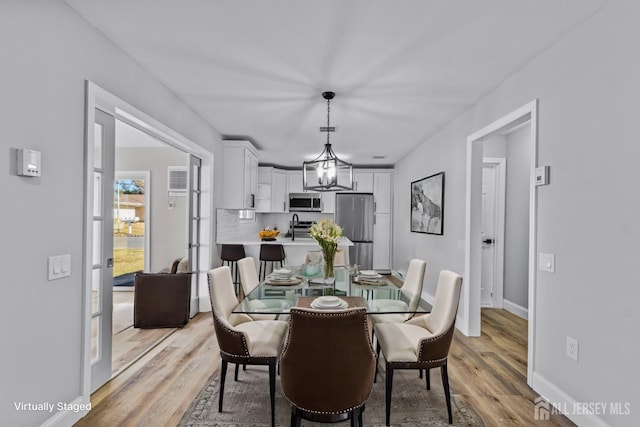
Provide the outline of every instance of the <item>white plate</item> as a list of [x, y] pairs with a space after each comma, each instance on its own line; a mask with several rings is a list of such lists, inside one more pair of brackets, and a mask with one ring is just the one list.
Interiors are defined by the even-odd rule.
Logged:
[[373, 277], [380, 277], [380, 273], [379, 275], [375, 270], [363, 270], [358, 273], [362, 276]]
[[292, 271], [291, 269], [283, 268], [281, 269], [276, 269], [271, 273], [278, 275], [289, 275], [293, 272]]
[[[311, 302], [310, 306], [315, 309], [323, 309], [327, 310], [336, 309], [344, 309], [348, 307], [348, 303], [340, 298], [334, 297], [319, 297]], [[334, 302], [333, 300], [329, 303], [323, 303], [323, 298], [335, 298], [337, 301]]]

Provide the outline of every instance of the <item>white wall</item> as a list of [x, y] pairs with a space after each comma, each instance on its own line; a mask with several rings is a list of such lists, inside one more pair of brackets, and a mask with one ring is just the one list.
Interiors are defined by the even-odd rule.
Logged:
[[[83, 280], [82, 268], [83, 246], [83, 218], [85, 80], [90, 80], [216, 154], [215, 171], [222, 170], [220, 134], [131, 58], [94, 29], [64, 2], [57, 0], [38, 1], [6, 0], [0, 3], [0, 56], [2, 60], [0, 75], [0, 146], [3, 156], [0, 166], [0, 197], [3, 205], [12, 209], [0, 209], [0, 218], [2, 225], [2, 297], [0, 301], [0, 319], [3, 325], [0, 375], [0, 425], [21, 426], [39, 425], [56, 414], [40, 411], [16, 411], [13, 402], [69, 402], [81, 395], [81, 340]], [[27, 147], [42, 151], [42, 178], [16, 177], [13, 156], [16, 148]], [[47, 282], [47, 256], [71, 253], [71, 277]], [[217, 179], [211, 208], [220, 200], [222, 179]]]
[[[538, 251], [556, 254], [556, 273], [539, 272], [537, 280], [537, 317], [534, 387], [551, 398], [582, 402], [630, 402], [634, 413], [626, 417], [607, 414], [599, 416], [608, 424], [619, 426], [637, 425], [640, 398], [631, 379], [640, 377], [640, 349], [634, 341], [640, 321], [637, 308], [640, 292], [636, 277], [640, 231], [640, 201], [638, 197], [640, 146], [637, 141], [640, 130], [640, 90], [639, 77], [640, 3], [632, 0], [616, 0], [503, 83], [460, 117], [411, 152], [395, 166], [394, 268], [399, 268], [414, 256], [428, 260], [425, 293], [433, 294], [437, 273], [444, 268], [464, 272], [464, 253], [458, 249], [458, 242], [464, 239], [466, 152], [467, 136], [534, 99], [539, 98], [538, 165], [551, 165], [551, 185], [538, 188]], [[409, 182], [442, 170], [446, 172], [444, 236], [409, 233]], [[575, 362], [564, 355], [566, 335], [579, 339], [579, 361]], [[595, 417], [573, 417], [582, 425], [593, 425]]]
[[506, 137], [507, 160], [506, 173], [505, 223], [504, 289], [503, 298], [524, 308], [528, 308], [528, 276], [529, 254], [529, 198], [531, 150], [530, 124], [510, 133]]
[[[167, 146], [168, 147], [124, 148], [117, 148], [116, 153], [116, 170], [120, 171], [133, 170], [150, 170], [151, 189], [149, 210], [151, 227], [148, 231], [150, 240], [150, 272], [156, 272], [169, 267], [174, 259], [188, 255], [187, 247], [188, 231], [188, 196], [169, 196], [167, 182], [168, 166], [180, 166], [189, 167], [189, 155], [175, 148]], [[174, 208], [169, 208], [170, 201], [174, 204]]]

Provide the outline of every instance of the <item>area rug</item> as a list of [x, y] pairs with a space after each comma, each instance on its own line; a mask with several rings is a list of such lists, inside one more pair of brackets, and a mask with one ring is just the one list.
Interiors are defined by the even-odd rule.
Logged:
[[[185, 427], [247, 427], [270, 426], [270, 415], [268, 381], [268, 372], [264, 366], [248, 366], [246, 371], [240, 371], [239, 381], [235, 382], [233, 378], [234, 365], [229, 363], [224, 395], [223, 412], [218, 413], [219, 372], [215, 373], [198, 395], [181, 420], [178, 426]], [[438, 368], [431, 373], [431, 390], [426, 390], [424, 379], [419, 379], [417, 371], [395, 371], [391, 415], [391, 425], [395, 427], [422, 426], [449, 426], [447, 416], [446, 403]], [[384, 389], [384, 371], [379, 377], [367, 402], [363, 417], [363, 425], [372, 427], [385, 426]], [[456, 396], [452, 394], [453, 426], [481, 427], [485, 425], [477, 414]], [[277, 380], [276, 395], [276, 426], [290, 426], [290, 404], [283, 395], [279, 380]], [[319, 427], [328, 425], [302, 420], [302, 427]], [[350, 426], [349, 421], [334, 424], [334, 426]]]

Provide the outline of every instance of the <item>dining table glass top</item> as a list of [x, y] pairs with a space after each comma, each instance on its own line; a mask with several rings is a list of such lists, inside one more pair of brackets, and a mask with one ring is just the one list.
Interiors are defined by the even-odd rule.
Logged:
[[308, 276], [302, 273], [306, 270], [301, 267], [288, 267], [270, 274], [252, 291], [245, 297], [233, 311], [235, 313], [258, 314], [289, 314], [291, 307], [309, 307], [317, 309], [335, 310], [350, 307], [364, 307], [369, 314], [400, 314], [429, 313], [432, 307], [424, 302], [417, 304], [420, 298], [401, 288], [401, 283], [396, 284], [392, 277], [364, 271], [360, 274], [354, 275], [351, 268], [344, 266], [335, 266], [335, 278], [326, 281], [320, 273]]

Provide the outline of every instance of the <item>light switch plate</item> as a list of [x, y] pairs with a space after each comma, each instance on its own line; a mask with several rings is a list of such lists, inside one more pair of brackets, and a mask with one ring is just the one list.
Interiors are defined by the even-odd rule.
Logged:
[[539, 267], [538, 265], [539, 270], [544, 271], [551, 272], [555, 272], [555, 254], [539, 253]]
[[70, 254], [66, 254], [64, 255], [52, 256], [48, 258], [48, 280], [54, 280], [70, 276], [71, 274], [71, 261]]

